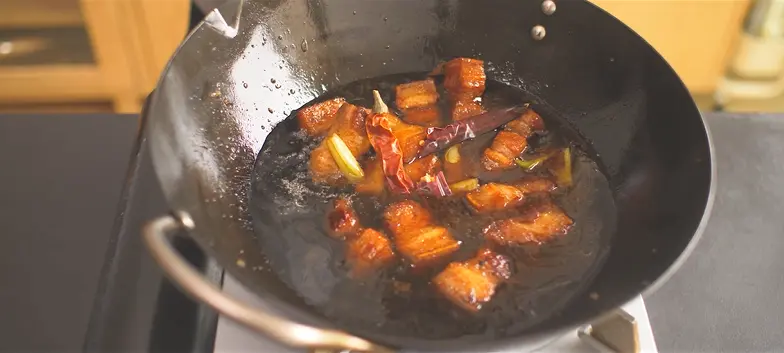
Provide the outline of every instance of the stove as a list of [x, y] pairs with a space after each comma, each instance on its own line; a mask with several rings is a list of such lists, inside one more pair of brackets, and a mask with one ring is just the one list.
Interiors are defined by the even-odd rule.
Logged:
[[[621, 352], [628, 353], [633, 352], [656, 353], [657, 350], [643, 298], [639, 296], [622, 307], [622, 310], [599, 322], [582, 327], [569, 334], [562, 337], [546, 347], [542, 351], [566, 353], [576, 352]], [[246, 328], [226, 318], [219, 318], [214, 343], [214, 353], [231, 353], [241, 351], [251, 351], [271, 353], [290, 353], [303, 351], [286, 347], [266, 339]], [[227, 275], [223, 282], [223, 289], [235, 298], [262, 308], [263, 304], [256, 299], [255, 295], [243, 287], [238, 281]], [[507, 351], [503, 353], [514, 353], [514, 351]]]
[[[85, 352], [128, 351], [171, 352], [197, 352], [201, 353], [251, 351], [274, 353], [303, 352], [279, 344], [219, 316], [209, 308], [192, 300], [166, 279], [142, 243], [141, 228], [148, 221], [169, 211], [153, 169], [151, 159], [142, 124], [133, 152], [99, 284], [99, 289], [94, 303], [84, 347]], [[563, 352], [639, 352], [653, 353], [657, 351], [643, 298], [637, 297], [607, 319], [579, 329], [555, 341], [543, 350]], [[187, 237], [175, 237], [175, 246], [184, 257], [233, 297], [261, 306], [256, 297], [230, 276], [224, 276], [222, 269], [210, 259]]]

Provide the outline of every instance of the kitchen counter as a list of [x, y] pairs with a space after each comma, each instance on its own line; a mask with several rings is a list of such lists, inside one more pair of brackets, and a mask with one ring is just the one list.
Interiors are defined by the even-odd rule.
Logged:
[[[96, 295], [101, 270], [107, 250], [116, 248], [116, 239], [112, 238], [115, 213], [124, 184], [138, 126], [135, 116], [93, 115], [73, 116], [0, 116], [0, 206], [3, 210], [0, 219], [0, 317], [0, 351], [70, 351], [81, 350]], [[784, 221], [777, 206], [784, 204], [784, 128], [784, 115], [753, 115], [707, 114], [716, 150], [718, 173], [718, 194], [706, 232], [693, 254], [671, 280], [646, 300], [658, 349], [663, 352], [682, 351], [770, 351], [784, 347], [784, 335], [779, 334], [784, 322], [784, 258]], [[130, 330], [141, 336], [148, 336], [147, 328], [126, 322], [120, 314], [113, 316], [111, 331], [117, 334]], [[120, 271], [149, 273], [155, 269], [148, 256], [137, 262], [128, 261]], [[137, 292], [129, 292], [121, 300], [125, 303], [156, 301], [155, 296], [141, 298]], [[144, 349], [145, 343], [137, 344], [119, 338], [114, 348]], [[153, 315], [141, 312], [130, 305], [126, 309], [142, 322], [151, 321]], [[141, 247], [137, 236], [124, 246]], [[149, 217], [161, 210], [151, 209]]]
[[712, 213], [703, 237], [693, 253], [678, 272], [656, 292], [646, 299], [656, 342], [661, 352], [723, 352], [776, 351], [784, 348], [784, 337], [781, 333], [784, 322], [784, 203], [784, 114], [706, 114], [715, 149], [718, 173], [717, 193]]

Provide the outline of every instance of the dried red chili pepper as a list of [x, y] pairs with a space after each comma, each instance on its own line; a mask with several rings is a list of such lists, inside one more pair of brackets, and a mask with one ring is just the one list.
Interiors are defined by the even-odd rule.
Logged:
[[385, 177], [391, 191], [400, 193], [409, 194], [414, 187], [414, 184], [405, 171], [403, 161], [403, 156], [399, 141], [393, 134], [389, 124], [391, 118], [395, 118], [389, 113], [374, 113], [366, 119], [366, 129], [370, 142], [374, 149], [380, 157]]
[[428, 128], [426, 136], [424, 140], [424, 144], [417, 157], [417, 159], [448, 147], [451, 145], [462, 142], [491, 131], [517, 118], [528, 108], [528, 103], [523, 106], [499, 110], [495, 110], [484, 113], [452, 123], [443, 127], [434, 127]]

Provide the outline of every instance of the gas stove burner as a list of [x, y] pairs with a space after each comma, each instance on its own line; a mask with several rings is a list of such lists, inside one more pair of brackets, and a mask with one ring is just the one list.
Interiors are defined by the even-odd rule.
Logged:
[[[542, 349], [541, 351], [566, 353], [579, 352], [628, 353], [656, 353], [657, 350], [644, 302], [641, 296], [639, 296], [614, 312], [598, 320], [556, 340]], [[214, 348], [214, 353], [231, 353], [241, 351], [251, 351], [271, 353], [289, 353], [300, 352], [300, 350], [284, 346], [246, 328], [228, 319], [221, 317], [218, 323]], [[259, 307], [265, 307], [255, 295], [246, 289], [235, 279], [228, 275], [224, 275], [223, 290], [238, 300]], [[513, 349], [502, 353], [516, 353]]]

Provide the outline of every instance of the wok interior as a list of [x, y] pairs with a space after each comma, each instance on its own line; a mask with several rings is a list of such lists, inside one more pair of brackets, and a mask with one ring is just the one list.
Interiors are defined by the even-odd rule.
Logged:
[[[375, 2], [357, 1], [256, 1], [243, 4], [238, 35], [230, 39], [204, 25], [196, 29], [177, 53], [154, 94], [148, 111], [150, 140], [156, 171], [172, 208], [188, 212], [195, 222], [194, 238], [236, 278], [270, 304], [270, 309], [304, 323], [328, 327], [329, 323], [310, 312], [307, 306], [270, 271], [253, 233], [248, 210], [248, 193], [254, 160], [271, 128], [295, 109], [331, 88], [361, 79], [397, 73], [429, 71], [439, 61], [458, 56], [475, 57], [488, 61], [487, 77], [519, 88], [535, 98], [538, 104], [562, 118], [592, 146], [606, 170], [619, 212], [617, 230], [604, 267], [583, 295], [567, 304], [565, 311], [528, 331], [520, 340], [507, 340], [505, 344], [536, 344], [556, 330], [563, 330], [621, 305], [657, 280], [686, 249], [699, 225], [708, 200], [711, 178], [710, 154], [706, 131], [690, 96], [670, 67], [639, 37], [609, 15], [585, 2], [559, 2], [557, 13], [549, 17], [542, 14], [538, 2], [505, 1], [487, 2], [461, 1]], [[530, 30], [536, 23], [545, 26], [548, 35], [541, 41], [532, 40]], [[220, 9], [224, 14], [233, 10], [231, 2]], [[469, 347], [450, 347], [451, 352]]]

